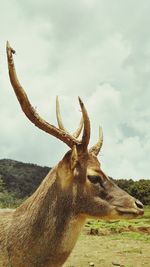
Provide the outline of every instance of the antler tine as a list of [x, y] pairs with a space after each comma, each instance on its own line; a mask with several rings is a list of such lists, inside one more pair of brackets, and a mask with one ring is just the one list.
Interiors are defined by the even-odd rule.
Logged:
[[102, 127], [99, 126], [99, 139], [97, 143], [93, 146], [90, 148], [89, 153], [93, 153], [97, 156], [100, 151], [103, 144], [103, 134]]
[[56, 96], [56, 115], [57, 121], [59, 128], [66, 131], [66, 130], [63, 124], [60, 111], [60, 106], [58, 96]]
[[[65, 128], [63, 124], [60, 111], [60, 108], [59, 99], [57, 95], [56, 100], [56, 114], [58, 125], [60, 129], [66, 132], [68, 132]], [[78, 128], [72, 135], [74, 138], [78, 138], [82, 130], [83, 126], [83, 119], [82, 117]]]
[[16, 72], [13, 59], [13, 50], [10, 46], [8, 41], [7, 43], [7, 47], [6, 47], [8, 63], [9, 75], [11, 83], [19, 102], [22, 109], [25, 114], [29, 119], [36, 126], [42, 130], [54, 136], [62, 141], [72, 148], [74, 144], [78, 145], [82, 144], [72, 136], [71, 136], [66, 132], [62, 130], [57, 128], [41, 118], [31, 104], [23, 88], [19, 82]]
[[83, 102], [82, 101], [80, 97], [78, 97], [80, 106], [81, 107], [82, 115], [83, 115], [84, 127], [82, 138], [81, 147], [82, 145], [83, 150], [86, 150], [89, 143], [90, 137], [90, 121], [85, 107]]

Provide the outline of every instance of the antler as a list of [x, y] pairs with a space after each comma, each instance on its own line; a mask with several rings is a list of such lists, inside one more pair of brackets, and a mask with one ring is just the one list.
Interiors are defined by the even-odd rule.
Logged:
[[[56, 98], [56, 115], [59, 128], [65, 131], [66, 133], [67, 131], [64, 126], [62, 120], [60, 110], [60, 108], [58, 96]], [[83, 119], [82, 117], [78, 128], [72, 135], [76, 138], [78, 138], [82, 130], [83, 126]]]
[[96, 155], [97, 156], [100, 151], [103, 144], [103, 134], [102, 127], [99, 127], [99, 139], [97, 143], [93, 146], [90, 148], [89, 153], [92, 153]]
[[42, 118], [39, 115], [31, 104], [28, 98], [26, 93], [20, 83], [17, 77], [17, 76], [13, 59], [13, 51], [14, 51], [10, 46], [8, 41], [7, 43], [7, 47], [6, 47], [8, 63], [8, 67], [10, 80], [13, 88], [23, 111], [30, 121], [36, 126], [42, 130], [54, 136], [59, 139], [65, 143], [71, 148], [75, 145], [77, 145], [81, 146], [83, 150], [86, 150], [89, 142], [90, 136], [90, 123], [88, 115], [85, 107], [81, 99], [79, 97], [79, 103], [81, 108], [83, 119], [84, 128], [83, 133], [82, 140], [80, 141], [76, 138], [68, 133], [65, 129], [59, 129], [54, 126], [50, 124]]

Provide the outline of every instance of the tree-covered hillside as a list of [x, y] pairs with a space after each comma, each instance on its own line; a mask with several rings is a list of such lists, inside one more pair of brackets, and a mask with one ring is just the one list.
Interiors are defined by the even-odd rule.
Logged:
[[[37, 165], [28, 163], [24, 163], [8, 159], [2, 159], [0, 162], [0, 205], [4, 207], [9, 206], [13, 206], [18, 205], [18, 200], [20, 204], [20, 201], [29, 196], [34, 192], [48, 172], [49, 172], [50, 168], [46, 167], [42, 167]], [[117, 180], [113, 179], [117, 185], [126, 191], [133, 196], [141, 201], [146, 205], [150, 205], [150, 180], [140, 179], [142, 180], [137, 181], [122, 179]]]
[[37, 165], [28, 163], [24, 163], [8, 159], [3, 159], [1, 160], [0, 161], [0, 177], [4, 184], [7, 191], [15, 193], [17, 196], [22, 198], [31, 195], [35, 190], [49, 171], [51, 169], [47, 167], [42, 167]]

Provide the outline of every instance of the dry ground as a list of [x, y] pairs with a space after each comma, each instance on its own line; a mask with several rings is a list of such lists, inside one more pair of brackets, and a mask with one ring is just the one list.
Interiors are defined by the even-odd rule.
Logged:
[[95, 267], [111, 267], [115, 266], [134, 267], [150, 267], [150, 241], [146, 240], [146, 236], [141, 240], [136, 240], [136, 238], [129, 237], [127, 236], [124, 238], [118, 234], [109, 236], [93, 236], [85, 234], [82, 234], [79, 239], [73, 251], [68, 260], [64, 265], [64, 267], [86, 267], [91, 266], [93, 262]]

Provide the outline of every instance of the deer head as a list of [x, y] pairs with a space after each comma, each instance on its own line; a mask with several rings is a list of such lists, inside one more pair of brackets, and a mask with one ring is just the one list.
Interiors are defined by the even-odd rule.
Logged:
[[[49, 235], [53, 236], [53, 233], [59, 233], [62, 228], [62, 242], [59, 235], [57, 245], [56, 244], [56, 235], [53, 240], [45, 235], [48, 241], [43, 241], [48, 250], [52, 244], [51, 252], [54, 250], [54, 255], [58, 254], [61, 259], [58, 264], [54, 260], [54, 256], [50, 257], [44, 245], [43, 252], [36, 252], [36, 258], [42, 261], [41, 257], [50, 259], [53, 265], [38, 265], [39, 266], [61, 266], [73, 248], [78, 232], [76, 225], [82, 225], [86, 217], [114, 219], [126, 217], [127, 218], [132, 218], [143, 214], [143, 206], [141, 202], [135, 199], [116, 185], [113, 182], [102, 170], [97, 157], [103, 143], [103, 136], [101, 127], [99, 130], [99, 138], [97, 143], [89, 149], [88, 148], [90, 137], [90, 121], [85, 106], [79, 97], [79, 102], [82, 113], [82, 117], [80, 125], [76, 132], [71, 135], [65, 128], [61, 118], [58, 97], [56, 101], [56, 111], [58, 123], [58, 128], [49, 123], [42, 118], [32, 106], [24, 90], [18, 80], [15, 69], [13, 58], [13, 50], [7, 41], [7, 53], [9, 74], [11, 83], [23, 111], [30, 121], [42, 130], [62, 141], [69, 146], [70, 150], [65, 155], [55, 168], [51, 171], [37, 190], [21, 207], [16, 210], [16, 216], [20, 216], [24, 211], [24, 226], [17, 225], [18, 219], [14, 224], [11, 240], [15, 239], [14, 233], [17, 228], [24, 227], [39, 224], [41, 229], [50, 229]], [[19, 253], [24, 248], [20, 249], [20, 243], [16, 240], [15, 246], [11, 246], [12, 252], [14, 247], [17, 252], [17, 245]], [[29, 232], [34, 236], [33, 240], [35, 240], [35, 230], [25, 231], [23, 232]], [[74, 236], [66, 233], [68, 229], [72, 229]], [[24, 267], [37, 266], [36, 264], [31, 266], [28, 260], [28, 265], [19, 265]], [[81, 140], [78, 138], [81, 131], [83, 125], [83, 132]], [[52, 230], [53, 220], [55, 216], [57, 218]], [[67, 248], [59, 245], [62, 244], [67, 243]], [[60, 256], [64, 250], [67, 256]], [[75, 219], [75, 229], [71, 228]], [[49, 228], [45, 226], [46, 222], [50, 224]], [[21, 230], [17, 230], [17, 238], [19, 233], [21, 233]], [[27, 236], [24, 241], [27, 242], [28, 238]], [[44, 230], [42, 230], [40, 238], [41, 237]], [[25, 254], [27, 258], [27, 248]], [[30, 244], [32, 239], [30, 235]], [[69, 241], [73, 238], [75, 241]], [[30, 219], [30, 223], [26, 222]], [[23, 243], [22, 247], [26, 245]]]
[[[74, 201], [76, 204], [75, 212], [83, 214], [86, 216], [99, 217], [109, 217], [110, 219], [118, 217], [132, 217], [143, 214], [143, 206], [141, 202], [135, 199], [117, 186], [113, 182], [102, 170], [99, 162], [97, 156], [103, 144], [103, 139], [102, 128], [99, 129], [99, 140], [93, 147], [88, 150], [88, 146], [90, 138], [90, 121], [85, 107], [81, 99], [79, 97], [79, 102], [81, 109], [83, 118], [81, 120], [78, 130], [72, 135], [66, 130], [62, 122], [58, 98], [56, 100], [56, 112], [59, 128], [57, 128], [41, 118], [31, 104], [24, 90], [18, 80], [16, 73], [12, 54], [14, 50], [10, 46], [7, 41], [7, 53], [9, 72], [10, 80], [22, 109], [25, 114], [32, 123], [39, 128], [67, 144], [71, 148], [59, 163], [57, 169], [57, 177], [63, 189], [64, 190], [74, 194]], [[80, 133], [83, 125], [84, 125], [82, 140], [77, 139]]]

